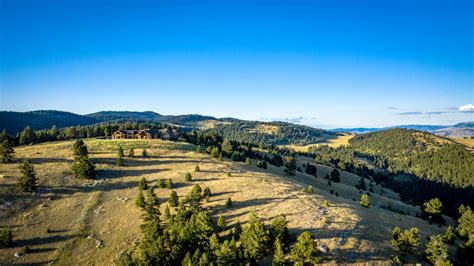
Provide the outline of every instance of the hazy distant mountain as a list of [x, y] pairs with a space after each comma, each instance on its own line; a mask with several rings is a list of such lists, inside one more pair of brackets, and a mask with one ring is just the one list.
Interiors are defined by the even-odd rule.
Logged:
[[443, 136], [452, 137], [469, 137], [474, 136], [474, 122], [465, 122], [450, 126], [434, 125], [401, 125], [388, 127], [378, 128], [338, 128], [332, 129], [329, 131], [338, 132], [342, 132], [360, 134], [391, 129], [395, 128], [412, 129], [428, 132], [439, 135]]
[[54, 125], [58, 127], [63, 127], [79, 125], [85, 125], [97, 123], [96, 119], [68, 112], [49, 110], [37, 110], [39, 111], [21, 112], [0, 111], [0, 130], [6, 129], [11, 134], [15, 134], [23, 129], [27, 126], [31, 126], [35, 130], [50, 128]]

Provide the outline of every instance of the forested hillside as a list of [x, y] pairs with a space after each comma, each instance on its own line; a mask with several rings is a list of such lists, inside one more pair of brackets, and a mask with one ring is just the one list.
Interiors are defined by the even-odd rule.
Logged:
[[35, 130], [50, 128], [54, 125], [58, 127], [63, 127], [93, 124], [99, 122], [94, 118], [80, 115], [68, 112], [49, 110], [39, 110], [41, 111], [21, 112], [10, 112], [4, 111], [0, 112], [0, 130], [6, 129], [11, 134], [15, 134], [28, 126]]
[[296, 144], [303, 145], [325, 141], [329, 138], [334, 138], [340, 134], [323, 130], [301, 125], [297, 125], [283, 122], [271, 122], [269, 123], [253, 121], [240, 121], [229, 124], [218, 124], [212, 129], [207, 130], [210, 131], [215, 131], [218, 135], [231, 139], [229, 140], [251, 143], [258, 143], [262, 142], [266, 145], [275, 145]]
[[401, 172], [414, 174], [419, 177], [437, 182], [447, 183], [456, 187], [462, 187], [474, 186], [474, 179], [472, 175], [474, 172], [474, 156], [470, 153], [461, 145], [448, 142], [433, 135], [428, 133], [413, 130], [399, 129], [390, 130], [371, 133], [356, 136], [349, 141], [353, 149], [360, 152], [371, 156], [378, 166], [388, 169], [391, 172]]
[[142, 112], [122, 111], [100, 111], [102, 112], [98, 112], [85, 115], [87, 117], [89, 117], [101, 122], [117, 120], [148, 120], [157, 121], [161, 120], [163, 116], [157, 113], [149, 111]]

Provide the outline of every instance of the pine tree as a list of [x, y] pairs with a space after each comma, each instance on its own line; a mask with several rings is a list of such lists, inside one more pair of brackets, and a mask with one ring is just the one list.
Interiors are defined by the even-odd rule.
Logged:
[[18, 187], [20, 191], [25, 192], [32, 192], [36, 190], [37, 186], [37, 182], [36, 173], [32, 164], [28, 160], [24, 160], [20, 166], [21, 177], [20, 178], [18, 182]]
[[194, 171], [195, 172], [200, 172], [200, 168], [199, 165], [196, 165]]
[[19, 140], [19, 144], [22, 145], [27, 145], [35, 143], [37, 139], [37, 137], [35, 133], [31, 128], [32, 127], [28, 126], [20, 133]]
[[195, 149], [195, 152], [200, 153], [201, 153], [201, 146], [199, 145], [197, 145]]
[[307, 189], [307, 193], [313, 193], [313, 189], [312, 185], [308, 185]]
[[213, 148], [212, 149], [210, 155], [212, 158], [218, 158], [220, 154], [219, 149], [220, 148], [215, 147]]
[[251, 165], [251, 159], [248, 157], [247, 157], [245, 162], [247, 165]]
[[236, 249], [235, 241], [231, 240], [232, 241], [225, 240], [219, 247], [219, 248], [215, 250], [216, 257], [216, 261], [218, 265], [235, 265], [238, 260], [237, 247]]
[[4, 248], [12, 246], [13, 242], [13, 236], [11, 230], [8, 228], [4, 228], [0, 230], [0, 248]]
[[228, 138], [224, 138], [221, 145], [221, 150], [224, 154], [224, 155], [228, 157], [229, 156], [233, 153], [233, 148], [231, 143], [229, 139]]
[[287, 161], [285, 165], [285, 172], [289, 175], [294, 175], [297, 167], [296, 162], [296, 157], [294, 156], [289, 156], [288, 158], [287, 156]]
[[170, 194], [170, 196], [168, 202], [171, 207], [177, 207], [179, 203], [178, 195], [177, 195], [176, 191], [172, 190]]
[[148, 150], [144, 149], [142, 151], [142, 157], [148, 157], [147, 151]]
[[209, 187], [206, 187], [203, 191], [203, 198], [207, 198], [211, 196], [211, 191]]
[[190, 266], [194, 265], [192, 263], [192, 258], [190, 253], [188, 252], [187, 252], [183, 260], [182, 261], [181, 265], [184, 266]]
[[219, 214], [217, 222], [217, 226], [219, 227], [220, 231], [223, 231], [225, 228], [227, 224], [222, 214]]
[[278, 239], [282, 245], [284, 245], [288, 244], [289, 240], [288, 222], [286, 220], [286, 216], [284, 215], [279, 215], [278, 217], [273, 220], [270, 226], [270, 232], [271, 240], [274, 241]]
[[210, 265], [210, 263], [207, 252], [204, 252], [201, 256], [199, 260], [199, 261], [198, 265], [201, 266], [206, 266]]
[[451, 225], [447, 227], [446, 231], [443, 236], [444, 242], [448, 244], [454, 244], [455, 237], [455, 233], [454, 229]]
[[331, 180], [338, 183], [340, 182], [340, 174], [338, 170], [337, 169], [333, 169], [330, 174]]
[[435, 265], [439, 265], [441, 263], [446, 261], [448, 257], [448, 249], [447, 245], [443, 242], [443, 237], [440, 235], [432, 235], [434, 236], [430, 236], [430, 240], [426, 247], [425, 253], [429, 261]]
[[135, 205], [140, 208], [144, 208], [145, 206], [145, 198], [143, 194], [142, 190], [139, 190], [139, 193], [135, 201]]
[[191, 182], [192, 180], [192, 175], [188, 172], [187, 174], [186, 172], [185, 178], [185, 182]]
[[370, 203], [369, 196], [367, 194], [363, 194], [361, 197], [360, 201], [360, 205], [364, 207], [369, 207]]
[[82, 140], [76, 140], [73, 146], [74, 163], [71, 168], [73, 172], [75, 177], [79, 178], [88, 179], [95, 177], [95, 166], [91, 161], [88, 156], [88, 151], [87, 147]]
[[130, 149], [128, 156], [129, 157], [133, 158], [134, 156], [134, 149]]
[[442, 210], [442, 202], [437, 198], [435, 198], [423, 204], [425, 212], [431, 215], [440, 215]]
[[244, 255], [249, 261], [254, 262], [260, 261], [266, 255], [268, 251], [269, 239], [269, 233], [265, 227], [265, 226], [260, 220], [256, 212], [252, 212], [252, 213], [248, 222], [243, 228], [242, 232], [240, 236], [241, 245], [244, 251]]
[[283, 250], [283, 246], [280, 240], [281, 239], [276, 239], [274, 245], [274, 253], [272, 263], [273, 266], [283, 266], [285, 263], [285, 255]]
[[139, 180], [138, 189], [141, 190], [147, 190], [148, 188], [148, 183], [145, 177], [142, 177], [140, 181]]
[[164, 217], [167, 221], [171, 216], [171, 214], [170, 209], [168, 205], [166, 205], [164, 212]]
[[298, 236], [297, 243], [293, 247], [290, 252], [290, 257], [291, 261], [298, 265], [302, 265], [306, 263], [316, 263], [320, 260], [316, 257], [315, 258], [316, 249], [313, 236], [309, 232], [305, 231]]
[[231, 198], [228, 198], [226, 202], [226, 208], [230, 208], [232, 205], [233, 204]]
[[418, 228], [412, 228], [402, 231], [401, 231], [399, 227], [395, 227], [392, 233], [392, 238], [391, 242], [393, 247], [397, 248], [402, 255], [409, 254], [413, 254], [417, 249], [419, 245], [419, 232]]
[[3, 163], [8, 163], [12, 162], [14, 158], [13, 153], [14, 155], [14, 150], [11, 141], [7, 139], [4, 139], [4, 140], [0, 142], [0, 161]]
[[173, 187], [173, 183], [171, 178], [167, 179], [166, 182], [165, 187], [168, 189], [172, 189]]
[[124, 152], [122, 147], [120, 146], [119, 145], [118, 152], [116, 161], [116, 165], [119, 166], [124, 166], [123, 155], [124, 157]]

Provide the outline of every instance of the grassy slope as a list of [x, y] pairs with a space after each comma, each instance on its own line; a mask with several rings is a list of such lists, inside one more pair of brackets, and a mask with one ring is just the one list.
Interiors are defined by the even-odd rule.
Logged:
[[296, 151], [304, 152], [308, 152], [311, 147], [322, 145], [327, 145], [330, 147], [336, 148], [336, 147], [349, 145], [349, 140], [355, 135], [351, 134], [345, 133], [343, 135], [335, 136], [332, 138], [327, 138], [325, 142], [318, 143], [314, 144], [302, 145], [282, 145], [283, 147], [287, 147]]
[[[396, 224], [404, 227], [415, 226], [420, 228], [422, 242], [428, 234], [440, 233], [446, 228], [438, 228], [412, 216], [406, 216], [376, 207], [388, 200], [403, 208], [411, 209], [398, 201], [395, 193], [386, 190], [385, 197], [373, 196], [372, 201], [375, 206], [363, 208], [358, 203], [359, 194], [353, 185], [359, 177], [343, 172], [341, 183], [328, 186], [322, 176], [332, 169], [322, 166], [318, 167], [318, 178], [299, 173], [292, 177], [285, 176], [282, 168], [270, 166], [267, 171], [240, 163], [211, 159], [208, 155], [194, 153], [190, 144], [158, 141], [127, 141], [87, 140], [91, 156], [97, 164], [99, 182], [74, 180], [70, 171], [72, 142], [58, 142], [16, 148], [16, 154], [19, 159], [28, 158], [34, 163], [40, 182], [40, 193], [19, 195], [13, 192], [14, 176], [19, 176], [18, 163], [0, 166], [0, 199], [14, 203], [15, 208], [3, 213], [0, 226], [10, 226], [14, 233], [15, 247], [0, 250], [0, 261], [7, 263], [47, 263], [54, 261], [60, 264], [112, 264], [114, 259], [121, 251], [134, 245], [139, 238], [140, 211], [134, 206], [137, 182], [142, 176], [152, 181], [162, 178], [172, 178], [179, 196], [185, 195], [196, 182], [203, 187], [209, 186], [214, 194], [210, 203], [205, 204], [215, 216], [222, 212], [231, 226], [238, 221], [245, 223], [249, 212], [255, 208], [266, 222], [280, 214], [286, 214], [292, 234], [303, 230], [311, 230], [321, 244], [327, 245], [331, 251], [323, 256], [325, 261], [350, 262], [375, 261], [386, 261], [392, 252], [389, 243], [391, 231]], [[142, 146], [148, 149], [149, 158], [126, 158], [127, 167], [120, 168], [113, 165], [118, 142], [127, 150], [131, 147], [137, 148], [135, 154], [140, 155]], [[191, 184], [184, 182], [184, 173], [192, 171], [198, 162], [202, 171], [193, 174], [194, 180]], [[23, 246], [29, 246], [34, 252], [18, 258], [12, 255]], [[170, 193], [169, 189], [156, 189], [157, 193], [164, 203]], [[311, 183], [315, 188], [315, 194], [310, 195], [300, 190]], [[232, 198], [234, 205], [230, 210], [223, 207], [228, 196]], [[329, 195], [330, 188], [338, 191], [340, 196]], [[324, 199], [330, 202], [330, 208], [322, 207]], [[228, 177], [226, 172], [231, 172], [232, 176]], [[96, 249], [98, 243], [104, 246]], [[46, 233], [48, 227], [52, 232]]]

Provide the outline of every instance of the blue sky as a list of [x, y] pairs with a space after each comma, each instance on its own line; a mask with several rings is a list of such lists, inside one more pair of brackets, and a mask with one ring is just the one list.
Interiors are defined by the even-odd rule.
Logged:
[[410, 1], [406, 0], [264, 1], [95, 1], [89, 0], [49, 1], [1, 0], [0, 7], [0, 110], [23, 111], [41, 109], [56, 109], [84, 114], [102, 110], [150, 110], [165, 114], [196, 113], [221, 117], [266, 120], [284, 120], [321, 127], [388, 126], [398, 124], [451, 124], [474, 119], [474, 68], [473, 39], [474, 31], [473, 2], [457, 0]]

